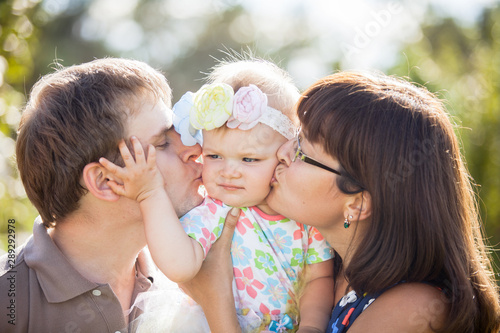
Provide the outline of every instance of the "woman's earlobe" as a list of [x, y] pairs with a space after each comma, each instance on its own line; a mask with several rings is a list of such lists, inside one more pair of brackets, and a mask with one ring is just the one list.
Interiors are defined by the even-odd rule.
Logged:
[[117, 201], [121, 195], [115, 194], [108, 184], [108, 181], [113, 180], [117, 182], [122, 182], [116, 178], [116, 177], [108, 172], [101, 164], [96, 162], [91, 163], [87, 164], [84, 168], [82, 176], [82, 180], [84, 183], [84, 187], [95, 197], [102, 200], [109, 201]]

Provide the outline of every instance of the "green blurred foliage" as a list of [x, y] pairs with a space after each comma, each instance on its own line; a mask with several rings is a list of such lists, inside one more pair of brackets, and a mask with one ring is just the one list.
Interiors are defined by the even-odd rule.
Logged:
[[25, 78], [33, 76], [33, 59], [37, 51], [37, 30], [31, 20], [36, 2], [7, 1], [0, 4], [0, 113], [0, 222], [0, 241], [1, 248], [5, 250], [7, 237], [3, 235], [7, 228], [7, 220], [15, 219], [16, 236], [22, 238], [23, 231], [26, 234], [31, 232], [32, 221], [36, 213], [26, 197], [14, 165], [15, 133], [20, 117], [20, 108], [25, 102]]
[[[218, 9], [208, 2], [191, 0], [201, 7], [191, 6], [187, 13], [180, 2], [169, 0], [127, 0], [111, 10], [106, 7], [112, 1], [84, 0], [61, 1], [57, 0], [8, 0], [0, 2], [0, 234], [5, 232], [8, 218], [16, 218], [18, 231], [30, 232], [36, 212], [26, 198], [15, 170], [13, 157], [15, 134], [21, 110], [31, 87], [40, 76], [51, 71], [55, 62], [67, 66], [106, 56], [117, 56], [141, 59], [164, 71], [173, 88], [175, 102], [186, 90], [195, 90], [203, 84], [201, 70], [207, 71], [217, 62], [210, 56], [225, 57], [222, 51], [251, 49], [258, 56], [272, 59], [285, 68], [298, 48], [310, 46], [320, 36], [308, 35], [306, 24], [301, 24], [305, 14], [300, 10], [294, 11], [293, 22], [279, 42], [274, 42], [272, 38], [265, 41], [255, 31], [245, 9], [238, 1], [220, 1]], [[479, 189], [481, 214], [491, 243], [495, 246], [500, 242], [500, 180], [498, 173], [500, 162], [500, 87], [500, 10], [498, 6], [485, 9], [483, 15], [474, 24], [465, 24], [435, 15], [430, 10], [421, 28], [423, 37], [417, 42], [404, 46], [397, 64], [385, 72], [408, 77], [440, 95], [457, 123], [469, 169]], [[338, 59], [329, 65], [332, 70], [338, 70], [342, 62]], [[5, 248], [6, 237], [0, 236], [0, 248]]]
[[[431, 18], [432, 24], [424, 25], [422, 31], [424, 36], [420, 42], [406, 46], [398, 65], [391, 70], [392, 73], [409, 77], [412, 81], [424, 85], [431, 91], [436, 92], [452, 115], [457, 127], [456, 131], [461, 140], [466, 162], [473, 179], [477, 185], [478, 201], [482, 219], [489, 242], [496, 250], [500, 241], [500, 162], [500, 57], [500, 7], [485, 10], [477, 23], [471, 26], [461, 26], [451, 19]], [[500, 267], [499, 254], [493, 254], [497, 267]]]

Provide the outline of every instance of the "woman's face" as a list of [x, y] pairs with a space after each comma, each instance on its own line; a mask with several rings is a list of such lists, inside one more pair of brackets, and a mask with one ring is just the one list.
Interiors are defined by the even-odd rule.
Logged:
[[[306, 162], [298, 158], [292, 163], [297, 150], [297, 139], [286, 142], [277, 152], [280, 163], [276, 168], [275, 174], [271, 184], [272, 188], [267, 200], [270, 207], [284, 216], [302, 223], [316, 227], [321, 231], [341, 224], [344, 218], [344, 205], [346, 196], [337, 188], [336, 181], [337, 174]], [[303, 154], [316, 161], [335, 170], [339, 170], [339, 163], [325, 152], [320, 144], [312, 144], [300, 133], [300, 146]]]

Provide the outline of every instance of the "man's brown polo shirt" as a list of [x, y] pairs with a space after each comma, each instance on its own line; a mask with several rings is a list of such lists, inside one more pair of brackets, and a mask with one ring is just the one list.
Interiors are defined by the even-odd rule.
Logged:
[[[108, 284], [101, 285], [90, 281], [81, 276], [70, 264], [51, 239], [38, 217], [34, 225], [33, 234], [24, 245], [17, 249], [17, 255], [13, 266], [7, 254], [0, 258], [0, 332], [34, 332], [38, 333], [51, 332], [133, 332], [134, 328], [127, 325], [119, 301]], [[153, 267], [149, 252], [143, 251], [140, 255], [142, 260], [138, 260], [138, 271], [134, 288], [133, 301], [139, 293], [150, 289], [153, 274], [157, 274]], [[130, 322], [140, 314], [136, 309], [129, 314]]]

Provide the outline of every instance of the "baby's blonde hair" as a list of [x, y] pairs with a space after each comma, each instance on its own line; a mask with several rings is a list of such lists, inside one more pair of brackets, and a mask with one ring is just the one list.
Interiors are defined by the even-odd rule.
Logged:
[[293, 83], [291, 76], [284, 70], [272, 62], [262, 59], [253, 57], [247, 53], [242, 55], [231, 55], [226, 59], [220, 60], [218, 64], [214, 66], [212, 72], [208, 74], [207, 81], [210, 83], [225, 83], [231, 86], [236, 93], [240, 88], [252, 84], [256, 86], [268, 96], [268, 105], [280, 111], [290, 119], [295, 125], [299, 124], [295, 106], [300, 96], [299, 90]]

